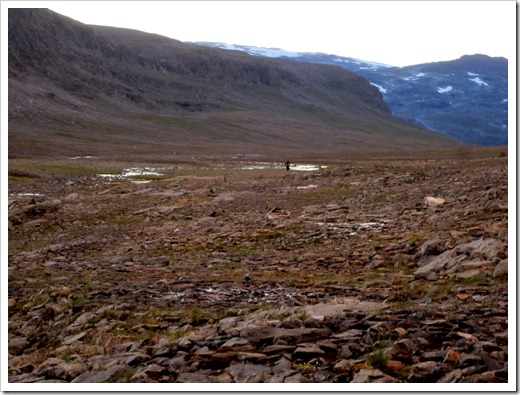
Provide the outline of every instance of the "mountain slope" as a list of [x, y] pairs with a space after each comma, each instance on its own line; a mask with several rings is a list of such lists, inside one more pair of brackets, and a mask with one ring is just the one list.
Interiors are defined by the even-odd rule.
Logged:
[[326, 54], [289, 52], [278, 49], [272, 49], [214, 43], [198, 43], [202, 45], [241, 51], [252, 55], [273, 58], [287, 58], [304, 62], [336, 65], [363, 76], [379, 89], [394, 114], [418, 125], [468, 143], [491, 146], [507, 145], [508, 105], [507, 101], [508, 89], [508, 63], [506, 58], [494, 58], [483, 55], [467, 55], [452, 61], [430, 63], [399, 68], [372, 62]]
[[446, 146], [453, 145], [452, 141], [417, 128], [393, 116], [378, 90], [364, 78], [338, 67], [253, 57], [246, 54], [187, 44], [161, 36], [125, 29], [85, 25], [45, 9], [9, 9], [8, 51], [9, 55], [9, 156], [108, 154], [183, 152], [203, 153], [226, 152], [272, 153], [277, 152], [322, 152], [365, 149], [384, 149]]

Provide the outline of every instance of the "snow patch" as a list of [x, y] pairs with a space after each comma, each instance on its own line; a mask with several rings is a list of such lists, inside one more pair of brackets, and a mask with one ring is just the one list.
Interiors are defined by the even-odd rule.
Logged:
[[265, 48], [250, 46], [244, 46], [232, 44], [219, 43], [214, 44], [219, 48], [229, 50], [233, 50], [245, 52], [250, 54], [255, 55], [263, 56], [273, 58], [284, 57], [297, 57], [301, 55], [296, 52], [288, 51], [277, 48]]
[[437, 92], [443, 94], [441, 93], [446, 93], [451, 91], [452, 90], [452, 86], [448, 86], [444, 88], [439, 87], [437, 88]]
[[469, 80], [472, 81], [478, 84], [480, 85], [478, 86], [489, 86], [489, 84], [485, 82], [478, 77], [474, 78]]
[[380, 67], [387, 68], [389, 68], [393, 67], [393, 66], [381, 63], [369, 61], [362, 60], [354, 58], [352, 58], [356, 64], [364, 64], [371, 67], [368, 68], [372, 69], [376, 69]]
[[387, 90], [381, 86], [374, 83], [369, 83], [372, 85], [376, 87], [381, 93], [386, 94], [387, 92]]
[[480, 74], [469, 72], [468, 70], [467, 75], [472, 76], [477, 76]]
[[252, 54], [256, 54], [274, 58], [281, 57], [296, 57], [300, 56], [300, 54], [295, 52], [286, 51], [281, 49], [273, 48], [251, 48], [247, 49], [247, 51]]
[[404, 77], [401, 79], [408, 81], [414, 81], [422, 77], [426, 76], [426, 74], [421, 72], [420, 72], [408, 77]]

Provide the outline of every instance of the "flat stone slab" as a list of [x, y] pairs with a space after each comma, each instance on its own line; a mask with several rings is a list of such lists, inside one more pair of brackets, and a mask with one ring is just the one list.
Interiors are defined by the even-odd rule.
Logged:
[[379, 302], [362, 301], [354, 297], [349, 297], [341, 300], [342, 303], [334, 304], [324, 303], [305, 306], [304, 309], [311, 318], [320, 319], [320, 318], [340, 316], [346, 311], [361, 311], [365, 312], [378, 310], [382, 308], [383, 304]]

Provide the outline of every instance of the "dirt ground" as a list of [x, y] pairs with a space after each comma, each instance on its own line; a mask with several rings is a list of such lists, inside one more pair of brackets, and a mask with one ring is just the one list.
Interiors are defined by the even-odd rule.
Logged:
[[[9, 302], [9, 376], [11, 382], [74, 381], [194, 382], [202, 380], [217, 381], [378, 382], [507, 382], [508, 328], [508, 159], [502, 148], [423, 154], [352, 156], [341, 158], [295, 160], [290, 171], [284, 169], [285, 158], [236, 157], [125, 162], [85, 157], [50, 161], [17, 159], [9, 160], [8, 298]], [[270, 328], [329, 330], [325, 336], [295, 340], [266, 337], [224, 327], [232, 317], [248, 328]], [[127, 368], [103, 378], [91, 375], [114, 368], [101, 357], [117, 355]], [[238, 345], [228, 346], [226, 362], [220, 354], [223, 342], [236, 338], [248, 343], [247, 357]], [[159, 359], [158, 347], [169, 343], [168, 363]], [[346, 332], [353, 336], [347, 341], [365, 345], [346, 352]], [[384, 362], [373, 362], [374, 352], [385, 349]], [[128, 361], [137, 350], [147, 358]], [[182, 363], [172, 367], [172, 360], [182, 356]], [[289, 361], [287, 368], [274, 369], [285, 360]], [[376, 332], [386, 339], [374, 341]]]

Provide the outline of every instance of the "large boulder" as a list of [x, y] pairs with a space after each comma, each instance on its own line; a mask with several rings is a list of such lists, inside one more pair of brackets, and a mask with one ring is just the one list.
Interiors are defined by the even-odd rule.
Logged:
[[452, 249], [444, 252], [439, 255], [433, 256], [419, 263], [420, 267], [414, 273], [417, 278], [427, 278], [431, 273], [446, 274], [460, 273], [470, 271], [474, 274], [482, 273], [488, 269], [492, 271], [496, 265], [494, 263], [496, 259], [505, 257], [505, 246], [500, 240], [492, 239], [480, 239], [472, 242], [459, 245]]

